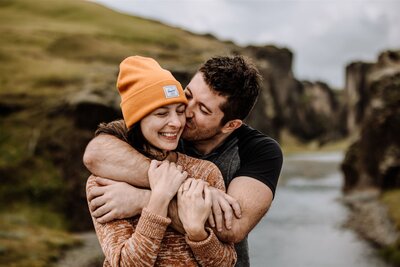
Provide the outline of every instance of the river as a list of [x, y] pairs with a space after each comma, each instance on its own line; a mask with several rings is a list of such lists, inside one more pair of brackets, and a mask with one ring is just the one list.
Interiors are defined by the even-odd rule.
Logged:
[[366, 242], [362, 240], [352, 231], [342, 227], [348, 215], [348, 209], [338, 200], [341, 196], [342, 175], [339, 169], [339, 165], [343, 157], [342, 153], [331, 153], [309, 154], [296, 155], [285, 157], [282, 173], [274, 201], [267, 216], [263, 218], [249, 236], [251, 266], [284, 267], [288, 266], [301, 267], [339, 267], [343, 266], [360, 267], [385, 267], [389, 266], [378, 257], [375, 250]]

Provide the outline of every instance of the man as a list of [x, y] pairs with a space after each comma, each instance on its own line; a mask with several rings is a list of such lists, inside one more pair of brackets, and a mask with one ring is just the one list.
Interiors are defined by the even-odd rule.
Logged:
[[[227, 189], [227, 194], [216, 190], [212, 190], [213, 214], [209, 221], [212, 227], [216, 226], [219, 239], [223, 241], [235, 242], [238, 255], [237, 266], [249, 266], [247, 235], [265, 214], [271, 205], [282, 164], [282, 155], [279, 145], [272, 139], [242, 123], [254, 105], [260, 91], [260, 79], [257, 69], [240, 55], [232, 57], [218, 57], [212, 58], [202, 65], [185, 89], [188, 105], [185, 112], [187, 120], [185, 129], [182, 136], [184, 140], [181, 150], [187, 154], [214, 162], [222, 172]], [[89, 193], [90, 209], [100, 222], [137, 215], [148, 198], [148, 190], [136, 188], [148, 188], [147, 171], [149, 164], [146, 159], [124, 142], [110, 135], [100, 134], [89, 143], [84, 156], [84, 163], [93, 174], [119, 181], [125, 181], [134, 186], [109, 180], [98, 178], [99, 187]], [[124, 133], [119, 129], [112, 131], [106, 128], [99, 133], [112, 133], [119, 132], [119, 138], [124, 140]], [[170, 217], [177, 217], [172, 206]]]

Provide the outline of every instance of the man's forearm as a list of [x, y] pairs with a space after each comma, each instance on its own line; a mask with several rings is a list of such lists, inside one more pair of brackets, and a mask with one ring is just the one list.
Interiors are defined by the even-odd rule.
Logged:
[[233, 218], [232, 221], [232, 228], [228, 230], [224, 225], [222, 231], [217, 231], [217, 229], [216, 228], [212, 228], [218, 239], [224, 242], [230, 242], [237, 243], [244, 239], [246, 235], [251, 231], [245, 226], [249, 224], [244, 222], [245, 219], [246, 221], [246, 216], [242, 216], [242, 218], [240, 219]]
[[232, 220], [232, 226], [230, 230], [226, 229], [224, 225], [222, 232], [214, 231], [220, 240], [226, 242], [232, 242], [237, 243], [244, 239], [248, 234], [257, 224], [267, 212], [272, 202], [273, 195], [271, 190], [266, 185], [255, 179], [242, 176], [234, 179], [230, 184], [227, 191], [228, 195], [234, 198], [239, 202], [241, 209], [241, 217], [240, 219], [233, 217]]
[[87, 146], [84, 154], [83, 161], [88, 170], [95, 175], [108, 178], [119, 181], [123, 181], [138, 187], [149, 187], [147, 172], [149, 166], [150, 160], [134, 149], [127, 143], [111, 135], [101, 134], [93, 139]]

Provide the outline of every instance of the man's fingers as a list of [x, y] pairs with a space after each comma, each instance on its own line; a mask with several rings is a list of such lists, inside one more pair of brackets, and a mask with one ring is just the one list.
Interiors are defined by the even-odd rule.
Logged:
[[89, 202], [89, 208], [91, 212], [93, 212], [97, 209], [102, 206], [106, 203], [106, 199], [104, 197], [100, 196], [98, 197], [97, 197], [93, 199]]
[[208, 221], [211, 227], [214, 228], [215, 227], [215, 223], [212, 211], [209, 216]]
[[204, 187], [204, 198], [206, 206], [209, 207], [212, 205], [212, 199], [211, 192], [207, 184], [205, 184]]
[[222, 211], [219, 205], [218, 200], [217, 200], [213, 198], [212, 209], [214, 216], [214, 220], [218, 231], [222, 231], [223, 227], [223, 222]]
[[106, 204], [104, 205], [103, 205], [99, 207], [92, 212], [92, 216], [96, 218], [102, 217], [104, 215], [110, 212], [111, 210], [111, 209], [108, 204], [107, 206]]
[[238, 201], [232, 197], [226, 194], [225, 195], [225, 199], [228, 201], [232, 208], [236, 217], [239, 219], [240, 219], [242, 214], [241, 213], [241, 209], [240, 205]]
[[91, 187], [90, 190], [88, 190], [87, 198], [90, 203], [93, 199], [103, 195], [105, 193], [105, 189], [103, 187], [99, 186], [93, 186], [95, 187]]
[[113, 220], [117, 219], [113, 212], [108, 212], [108, 213], [101, 217], [97, 218], [96, 219], [97, 222], [102, 223], [102, 224], [107, 223]]
[[220, 198], [219, 204], [223, 212], [225, 221], [225, 225], [227, 229], [231, 229], [233, 213], [233, 210], [230, 205], [228, 201], [224, 198]]
[[95, 180], [96, 183], [102, 186], [104, 186], [111, 185], [116, 183], [117, 182], [110, 179], [100, 177], [96, 177]]

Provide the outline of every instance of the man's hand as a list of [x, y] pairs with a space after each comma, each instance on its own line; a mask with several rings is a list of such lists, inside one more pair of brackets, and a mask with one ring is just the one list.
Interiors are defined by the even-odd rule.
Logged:
[[210, 214], [208, 221], [212, 228], [216, 226], [218, 231], [223, 231], [223, 224], [225, 220], [225, 225], [226, 229], [230, 230], [232, 226], [233, 214], [237, 219], [241, 219], [241, 208], [238, 201], [232, 197], [220, 190], [212, 187], [210, 187], [210, 190], [212, 198], [212, 214]]
[[92, 188], [88, 193], [89, 207], [93, 215], [99, 223], [106, 223], [113, 220], [127, 218], [140, 214], [142, 209], [148, 202], [150, 194], [150, 190], [140, 189], [134, 187], [124, 182], [120, 182], [100, 177], [96, 177], [96, 182], [98, 186]]

